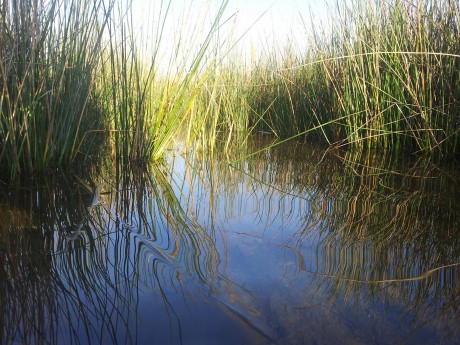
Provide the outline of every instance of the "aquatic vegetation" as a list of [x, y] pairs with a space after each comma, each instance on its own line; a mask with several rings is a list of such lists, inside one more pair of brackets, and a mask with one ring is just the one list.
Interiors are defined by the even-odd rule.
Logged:
[[[0, 29], [0, 81], [2, 86], [0, 102], [0, 163], [7, 166], [12, 176], [22, 173], [31, 173], [49, 166], [69, 163], [78, 155], [86, 131], [103, 128], [106, 115], [102, 110], [95, 81], [100, 59], [104, 29], [110, 18], [113, 1], [107, 4], [102, 1], [52, 1], [48, 2], [27, 0], [19, 1], [3, 1], [1, 6]], [[84, 142], [88, 145], [95, 144], [89, 139]]]
[[[120, 6], [119, 14], [126, 13], [119, 28], [116, 23], [107, 26], [110, 39], [108, 57], [102, 67], [102, 88], [107, 94], [107, 111], [111, 120], [112, 142], [115, 152], [115, 156], [127, 164], [137, 160], [157, 160], [162, 158], [173, 142], [179, 139], [190, 145], [202, 129], [202, 125], [212, 117], [217, 117], [217, 113], [206, 111], [207, 104], [198, 105], [198, 97], [204, 88], [205, 82], [212, 78], [217, 58], [214, 53], [216, 42], [214, 37], [219, 28], [227, 1], [222, 1], [215, 14], [208, 29], [198, 22], [204, 18], [195, 18], [193, 22], [191, 32], [183, 32], [189, 27], [178, 28], [173, 37], [164, 32], [169, 9], [171, 2], [161, 2], [160, 18], [154, 20], [151, 28], [141, 28], [147, 32], [141, 32], [142, 38], [138, 39], [134, 19], [129, 7]], [[173, 51], [165, 68], [160, 48], [164, 41], [172, 39], [174, 44], [167, 42]], [[143, 42], [144, 36], [150, 43], [143, 50], [139, 41]], [[204, 4], [202, 10], [203, 16], [209, 14]]]
[[[304, 18], [308, 43], [307, 51], [299, 53], [295, 41], [288, 47], [273, 51], [265, 58], [254, 62], [246, 83], [239, 83], [243, 100], [239, 102], [246, 104], [249, 110], [249, 127], [287, 137], [301, 134], [320, 139], [329, 145], [360, 150], [373, 149], [402, 152], [415, 152], [439, 156], [450, 156], [459, 154], [460, 47], [458, 38], [460, 29], [460, 11], [458, 2], [448, 1], [420, 1], [412, 2], [396, 1], [342, 1], [332, 2], [329, 26], [308, 28], [310, 19], [306, 14]], [[231, 63], [228, 68], [228, 85], [233, 85], [235, 67]], [[242, 76], [247, 72], [240, 69], [236, 69]]]
[[[218, 140], [224, 141], [228, 150], [231, 141], [245, 142], [257, 130], [285, 138], [304, 136], [320, 140], [333, 147], [345, 147], [357, 150], [382, 150], [401, 153], [414, 152], [440, 157], [459, 155], [460, 44], [458, 38], [460, 26], [460, 11], [458, 2], [421, 0], [414, 3], [396, 0], [367, 2], [355, 1], [336, 2], [329, 26], [308, 28], [309, 18], [304, 16], [307, 50], [301, 51], [293, 41], [288, 47], [267, 47], [268, 53], [249, 61], [238, 50], [238, 38], [221, 37], [221, 28], [233, 14], [225, 16], [226, 0], [185, 26], [185, 19], [173, 37], [166, 31], [171, 1], [161, 1], [159, 15], [140, 31], [136, 24], [131, 3], [122, 1], [22, 0], [2, 2], [0, 24], [0, 75], [2, 86], [0, 102], [0, 164], [12, 178], [75, 162], [79, 159], [95, 159], [99, 153], [109, 154], [121, 165], [161, 159], [175, 141], [181, 140], [189, 147], [200, 147], [213, 151]], [[161, 49], [165, 40], [173, 40], [175, 47], [165, 59]]]
[[[126, 164], [138, 160], [156, 160], [162, 157], [172, 142], [186, 129], [185, 142], [191, 143], [210, 114], [196, 109], [196, 100], [204, 80], [208, 79], [215, 56], [207, 52], [215, 43], [214, 38], [227, 1], [222, 1], [209, 28], [199, 27], [197, 17], [190, 48], [181, 41], [183, 32], [177, 31], [175, 54], [171, 56], [166, 72], [160, 68], [162, 62], [158, 52], [162, 41], [171, 37], [163, 38], [164, 23], [168, 17], [169, 1], [161, 2], [162, 12], [143, 33], [152, 43], [141, 49], [130, 3], [123, 1], [91, 1], [57, 0], [46, 1], [20, 0], [21, 1], [2, 1], [0, 23], [0, 80], [2, 87], [0, 102], [0, 163], [12, 178], [45, 170], [50, 167], [70, 164], [79, 158], [92, 158], [109, 144], [114, 158]], [[148, 30], [153, 31], [153, 39], [149, 34]]]
[[[299, 51], [294, 43], [247, 62], [232, 41], [221, 42], [220, 29], [226, 22], [224, 0], [190, 26], [177, 29], [175, 48], [165, 60], [161, 52], [172, 1], [154, 1], [162, 9], [149, 28], [139, 32], [129, 0], [3, 0], [0, 6], [0, 171], [10, 178], [0, 177], [0, 299], [0, 343], [21, 342], [29, 343], [96, 342], [152, 343], [152, 333], [162, 343], [182, 343], [194, 338], [186, 336], [225, 330], [227, 343], [263, 343], [232, 340], [246, 331], [269, 343], [336, 343], [348, 338], [366, 343], [372, 340], [417, 343], [427, 335], [446, 342], [458, 340], [459, 271], [460, 263], [458, 166], [449, 160], [437, 165], [432, 158], [459, 155], [460, 42], [459, 38], [460, 5], [454, 1], [337, 1], [330, 27], [311, 28], [308, 51]], [[236, 320], [238, 332], [233, 332], [228, 322]]]

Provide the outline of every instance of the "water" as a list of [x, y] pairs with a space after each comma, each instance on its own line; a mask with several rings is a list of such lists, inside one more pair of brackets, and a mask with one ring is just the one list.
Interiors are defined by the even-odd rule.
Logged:
[[337, 151], [325, 151], [310, 144], [293, 142], [246, 157], [270, 144], [271, 137], [256, 138], [235, 153], [210, 160], [199, 154], [170, 154], [165, 163], [145, 169], [135, 169], [116, 174], [107, 167], [88, 167], [75, 174], [59, 174], [30, 187], [3, 187], [0, 205], [0, 307], [1, 343], [142, 344], [459, 344], [460, 254], [459, 169], [454, 163], [440, 166], [423, 159], [368, 155], [357, 157]]

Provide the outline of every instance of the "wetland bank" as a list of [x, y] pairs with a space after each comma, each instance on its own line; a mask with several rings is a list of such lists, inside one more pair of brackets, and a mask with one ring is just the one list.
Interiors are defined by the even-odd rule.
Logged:
[[252, 62], [244, 60], [238, 49], [238, 38], [223, 40], [220, 32], [234, 15], [225, 11], [227, 1], [202, 12], [203, 17], [177, 31], [175, 51], [165, 59], [161, 50], [170, 13], [168, 1], [155, 2], [160, 14], [139, 34], [131, 8], [124, 1], [8, 0], [1, 2], [0, 76], [3, 85], [0, 103], [0, 258], [0, 343], [157, 344], [382, 344], [459, 343], [460, 200], [459, 195], [460, 68], [459, 3], [451, 1], [356, 1], [332, 3], [330, 28], [308, 27], [307, 13], [303, 17], [309, 50], [298, 52], [294, 44], [274, 50]]

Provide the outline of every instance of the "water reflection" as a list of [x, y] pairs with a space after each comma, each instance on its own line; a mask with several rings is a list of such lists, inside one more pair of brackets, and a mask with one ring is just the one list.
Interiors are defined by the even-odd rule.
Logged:
[[75, 174], [64, 173], [31, 187], [3, 188], [0, 212], [0, 322], [3, 326], [0, 343], [122, 343], [279, 344], [456, 343], [459, 333], [460, 240], [458, 234], [460, 212], [458, 166], [438, 166], [422, 159], [372, 155], [355, 156], [296, 142], [282, 145], [244, 158], [245, 154], [258, 151], [272, 140], [263, 136], [247, 142], [245, 147], [212, 160], [198, 153], [170, 156], [161, 166], [127, 169], [122, 174], [110, 172], [111, 162], [104, 168], [91, 168]]
[[152, 167], [148, 175], [145, 169], [137, 169], [108, 181], [106, 175], [89, 174], [83, 177], [54, 176], [49, 184], [4, 191], [3, 195], [9, 196], [2, 204], [1, 241], [0, 253], [2, 258], [0, 300], [2, 332], [0, 343], [149, 343], [155, 338], [160, 343], [181, 343], [183, 331], [178, 311], [193, 310], [191, 298], [198, 300], [200, 295], [226, 279], [217, 270], [218, 255], [212, 238], [182, 208], [173, 192], [163, 167]]
[[[224, 234], [227, 251], [226, 271], [232, 279], [251, 291], [257, 291], [257, 300], [254, 305], [262, 316], [256, 320], [276, 330], [277, 343], [437, 343], [456, 343], [458, 334], [459, 264], [459, 191], [458, 166], [437, 166], [426, 160], [406, 157], [402, 160], [392, 156], [366, 155], [360, 157], [333, 151], [326, 153], [309, 145], [298, 143], [261, 152], [226, 169], [227, 159], [211, 163], [203, 162], [198, 170], [207, 172], [207, 183], [215, 186], [214, 208], [224, 217], [217, 226]], [[259, 140], [249, 151], [258, 150]]]

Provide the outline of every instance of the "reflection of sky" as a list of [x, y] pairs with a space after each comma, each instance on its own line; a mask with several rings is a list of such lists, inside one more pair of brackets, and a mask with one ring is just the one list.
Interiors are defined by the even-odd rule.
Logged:
[[[204, 165], [189, 165], [179, 156], [173, 162], [175, 177], [187, 176], [184, 182], [177, 180], [173, 183], [176, 194], [190, 194], [183, 207], [191, 207], [199, 224], [215, 238], [220, 260], [219, 269], [233, 284], [212, 290], [212, 298], [246, 320], [262, 334], [283, 344], [296, 343], [325, 343], [329, 344], [366, 343], [371, 339], [381, 339], [385, 342], [394, 343], [404, 340], [417, 345], [422, 339], [432, 343], [436, 342], [435, 328], [430, 324], [412, 334], [413, 328], [408, 322], [414, 317], [409, 310], [413, 307], [429, 314], [430, 301], [420, 306], [409, 284], [393, 286], [393, 290], [386, 289], [387, 285], [357, 283], [335, 278], [339, 277], [368, 280], [396, 277], [406, 274], [418, 276], [420, 268], [418, 262], [399, 257], [399, 244], [382, 249], [372, 241], [341, 242], [342, 228], [346, 225], [340, 210], [351, 201], [339, 193], [324, 198], [314, 194], [315, 184], [285, 192], [276, 185], [276, 174], [284, 172], [274, 168], [275, 164], [253, 164], [254, 169], [250, 169], [250, 160], [241, 170], [231, 168], [231, 174], [225, 175], [224, 171]], [[293, 171], [308, 171], [294, 160], [291, 167]], [[417, 329], [423, 321], [421, 317], [413, 322]], [[417, 282], [422, 292], [424, 282]], [[398, 266], [404, 260], [404, 269]]]
[[[390, 284], [370, 283], [373, 278], [416, 277], [447, 251], [452, 251], [451, 262], [459, 262], [456, 242], [450, 247], [433, 236], [450, 224], [458, 224], [456, 203], [449, 202], [452, 216], [447, 218], [423, 196], [427, 189], [420, 187], [419, 171], [410, 166], [411, 176], [395, 167], [387, 171], [398, 171], [393, 179], [380, 180], [381, 189], [361, 178], [362, 188], [355, 190], [345, 189], [348, 178], [335, 182], [337, 176], [346, 177], [339, 160], [309, 150], [304, 146], [269, 153], [229, 166], [226, 160], [201, 165], [190, 156], [168, 156], [167, 165], [158, 170], [152, 168], [152, 183], [121, 183], [112, 196], [101, 193], [101, 200], [88, 207], [82, 232], [70, 241], [64, 236], [49, 261], [31, 262], [46, 253], [38, 247], [29, 248], [31, 240], [25, 228], [12, 231], [0, 239], [0, 253], [8, 259], [0, 274], [9, 286], [1, 291], [0, 297], [16, 315], [16, 326], [7, 329], [30, 329], [38, 338], [39, 327], [30, 327], [29, 322], [47, 326], [45, 337], [60, 343], [92, 343], [184, 344], [344, 344], [371, 343], [377, 338], [383, 343], [433, 344], [442, 340], [445, 344], [458, 344], [458, 267], [438, 271], [428, 279]], [[351, 232], [360, 230], [362, 225], [382, 231], [382, 226], [392, 222], [392, 218], [403, 218], [405, 226], [419, 232], [418, 238], [393, 235], [387, 245], [384, 236], [366, 239], [366, 233], [359, 236], [345, 235], [347, 223], [353, 219]], [[452, 185], [453, 193], [445, 193], [446, 184], [451, 185], [451, 179], [430, 179], [430, 199], [455, 197], [457, 184]], [[62, 219], [71, 219], [75, 211], [66, 204], [57, 207], [45, 224], [59, 224]], [[408, 195], [413, 199], [424, 198], [416, 205], [429, 204], [426, 211], [405, 213]], [[437, 243], [436, 250], [427, 254], [415, 250], [429, 241]], [[176, 196], [190, 218], [186, 218], [178, 210]], [[424, 226], [436, 217], [438, 230]], [[352, 219], [344, 218], [346, 211], [360, 216]], [[354, 277], [367, 279], [368, 283], [353, 281]], [[67, 232], [65, 221], [58, 233]], [[15, 297], [27, 297], [19, 304]], [[297, 179], [298, 174], [314, 177]], [[330, 178], [316, 179], [319, 174]], [[162, 176], [172, 183], [164, 184]], [[439, 169], [440, 177], [447, 173]], [[39, 253], [28, 252], [35, 248]], [[27, 314], [19, 313], [21, 307]]]

